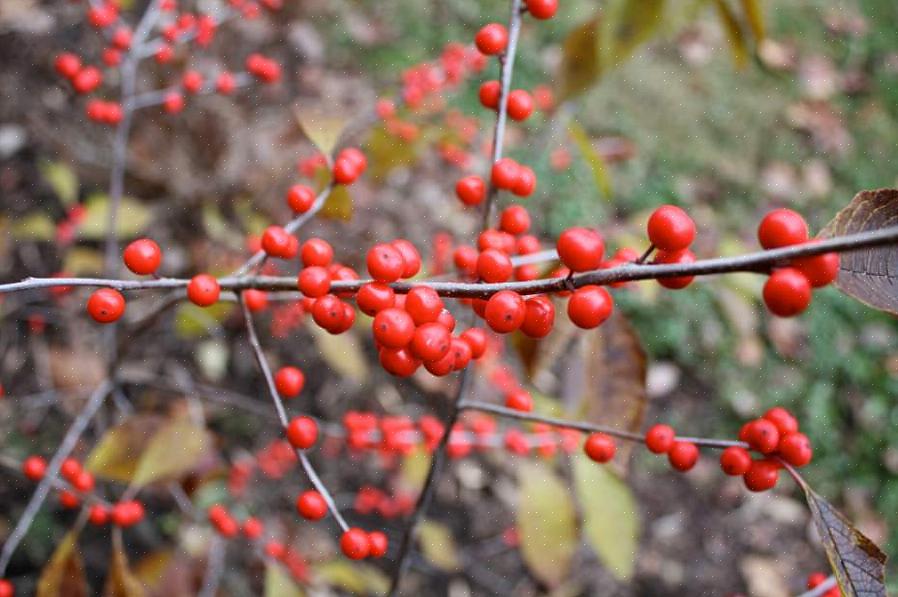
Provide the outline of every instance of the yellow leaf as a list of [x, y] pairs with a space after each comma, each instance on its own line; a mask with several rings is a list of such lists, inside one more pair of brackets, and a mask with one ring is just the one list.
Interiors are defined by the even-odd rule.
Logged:
[[569, 574], [573, 556], [578, 544], [576, 516], [570, 493], [564, 483], [554, 474], [549, 466], [541, 462], [521, 462], [518, 470], [519, 494], [517, 520], [522, 558], [533, 574], [550, 587], [558, 586]]
[[103, 256], [101, 252], [93, 248], [75, 246], [71, 248], [66, 252], [62, 270], [70, 274], [78, 276], [87, 276], [98, 275], [102, 272], [103, 266]]
[[48, 563], [42, 570], [35, 593], [37, 597], [80, 597], [88, 595], [88, 588], [84, 574], [84, 567], [77, 546], [77, 535], [73, 532], [68, 532], [57, 547]]
[[635, 568], [639, 528], [639, 521], [636, 502], [628, 486], [608, 469], [581, 455], [572, 458], [576, 490], [582, 510], [585, 537], [609, 570], [620, 580], [625, 581], [631, 578]]
[[663, 21], [665, 4], [665, 0], [610, 0], [604, 3], [605, 9], [602, 16], [601, 32], [599, 36], [601, 63], [602, 67], [607, 69], [619, 65], [633, 55], [638, 47], [650, 38], [659, 28]]
[[113, 533], [113, 546], [109, 572], [104, 590], [105, 597], [144, 597], [145, 593], [143, 585], [137, 579], [130, 570], [127, 558], [123, 550], [120, 529], [116, 529]]
[[591, 87], [598, 81], [602, 74], [602, 70], [599, 58], [599, 17], [594, 17], [571, 31], [565, 39], [562, 46], [561, 81], [561, 98], [565, 99], [578, 95]]
[[384, 126], [380, 126], [373, 129], [367, 138], [365, 154], [369, 156], [370, 166], [368, 170], [369, 175], [376, 181], [383, 181], [390, 172], [396, 168], [404, 166], [411, 166], [419, 159], [416, 143], [406, 141], [395, 135], [390, 135]]
[[423, 486], [429, 470], [431, 457], [422, 446], [419, 446], [410, 453], [403, 457], [400, 467], [400, 482], [403, 488], [413, 493], [418, 493]]
[[568, 132], [581, 154], [588, 164], [593, 175], [597, 188], [602, 196], [607, 200], [611, 199], [612, 190], [609, 176], [606, 165], [600, 154], [596, 151], [583, 127], [573, 120], [568, 124]]
[[163, 422], [161, 418], [148, 415], [137, 415], [129, 418], [122, 423], [108, 430], [90, 453], [84, 467], [96, 476], [106, 479], [126, 483], [131, 481], [137, 469], [141, 455], [153, 435]]
[[379, 595], [386, 594], [389, 588], [389, 579], [377, 568], [370, 565], [356, 562], [350, 562], [342, 558], [338, 558], [316, 566], [315, 571], [317, 577], [328, 584], [351, 593], [360, 595], [371, 594]]
[[39, 168], [42, 176], [47, 183], [53, 190], [62, 203], [69, 206], [77, 200], [79, 185], [77, 176], [72, 168], [66, 164], [61, 162], [42, 162]]
[[445, 525], [432, 521], [425, 521], [420, 524], [418, 531], [418, 542], [422, 553], [433, 565], [447, 572], [456, 571], [462, 567], [458, 557], [458, 551], [451, 530]]
[[51, 240], [55, 238], [56, 225], [50, 217], [43, 213], [32, 213], [15, 221], [11, 231], [14, 238], [18, 240]]
[[730, 46], [735, 64], [739, 69], [747, 63], [748, 50], [746, 43], [745, 34], [741, 25], [732, 9], [725, 0], [713, 0], [726, 33], [727, 40]]
[[284, 570], [282, 565], [271, 563], [266, 565], [264, 597], [304, 597], [305, 593]]
[[[83, 239], [96, 240], [105, 237], [108, 226], [108, 215], [109, 197], [104, 194], [94, 194], [89, 197], [84, 205], [85, 209], [84, 218], [78, 226], [78, 236]], [[122, 238], [130, 238], [138, 235], [146, 228], [151, 218], [150, 210], [135, 200], [124, 196], [120, 202], [116, 224], [116, 234]]]
[[319, 151], [327, 156], [331, 155], [346, 125], [346, 119], [320, 109], [305, 107], [297, 107], [294, 111], [299, 125], [304, 134], [316, 147]]

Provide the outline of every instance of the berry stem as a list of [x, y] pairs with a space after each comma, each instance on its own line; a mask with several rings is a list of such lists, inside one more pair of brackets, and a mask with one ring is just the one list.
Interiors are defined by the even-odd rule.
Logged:
[[637, 264], [641, 264], [645, 263], [647, 259], [651, 256], [655, 249], [655, 245], [651, 244], [646, 250], [635, 262]]

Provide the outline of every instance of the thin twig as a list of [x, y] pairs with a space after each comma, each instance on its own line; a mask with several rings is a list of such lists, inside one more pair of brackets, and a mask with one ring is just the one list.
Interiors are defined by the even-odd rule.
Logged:
[[203, 582], [202, 588], [198, 595], [200, 597], [214, 597], [217, 592], [225, 567], [226, 543], [220, 535], [216, 534], [212, 537], [208, 555], [208, 560]]
[[60, 443], [55, 453], [47, 465], [45, 474], [39, 483], [24, 511], [4, 544], [0, 557], [0, 579], [4, 576], [8, 565], [14, 552], [28, 531], [35, 517], [42, 506], [51, 488], [56, 480], [62, 463], [71, 453], [90, 421], [96, 413], [113, 387], [111, 382], [107, 380], [102, 383], [92, 394]]

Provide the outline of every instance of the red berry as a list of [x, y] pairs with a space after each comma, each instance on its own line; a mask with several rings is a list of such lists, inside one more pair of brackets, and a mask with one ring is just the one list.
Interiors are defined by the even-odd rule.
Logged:
[[407, 346], [414, 336], [415, 330], [415, 325], [414, 321], [409, 313], [399, 308], [389, 308], [381, 311], [375, 316], [372, 325], [374, 337], [383, 347], [399, 349]]
[[183, 95], [175, 91], [171, 91], [166, 94], [163, 100], [163, 108], [166, 113], [173, 114], [181, 112], [185, 106], [185, 101]]
[[370, 274], [376, 281], [385, 282], [394, 282], [400, 278], [405, 267], [405, 264], [401, 253], [392, 246], [385, 243], [374, 245], [369, 251], [366, 260], [368, 270]]
[[263, 523], [258, 519], [254, 517], [249, 517], [243, 522], [241, 530], [246, 537], [251, 540], [256, 540], [261, 536], [264, 531]]
[[525, 300], [525, 317], [520, 329], [522, 333], [533, 338], [540, 338], [544, 337], [550, 333], [554, 325], [555, 315], [555, 307], [551, 300], [545, 296], [535, 296]]
[[781, 407], [774, 407], [765, 412], [763, 418], [775, 424], [782, 437], [789, 433], [793, 433], [798, 431], [799, 427], [797, 419], [787, 410]]
[[130, 49], [132, 38], [132, 33], [129, 27], [118, 27], [113, 34], [111, 40], [112, 44], [121, 50], [126, 50]]
[[322, 328], [329, 331], [335, 331], [343, 327], [345, 313], [342, 301], [332, 294], [328, 294], [317, 299], [312, 308], [312, 312], [313, 320]]
[[76, 92], [83, 94], [90, 93], [101, 85], [103, 78], [101, 72], [95, 67], [89, 66], [81, 69], [72, 79], [72, 85]]
[[59, 501], [61, 506], [66, 509], [74, 509], [80, 507], [80, 498], [75, 494], [67, 490], [61, 490], [59, 496]]
[[307, 520], [319, 520], [326, 516], [328, 508], [326, 502], [321, 494], [318, 491], [310, 490], [299, 495], [296, 501], [296, 507], [300, 515]]
[[356, 298], [356, 302], [360, 310], [367, 315], [374, 316], [379, 312], [393, 306], [395, 301], [395, 292], [386, 284], [378, 282], [371, 282], [362, 286], [357, 293]]
[[435, 290], [426, 286], [419, 286], [410, 290], [406, 296], [404, 308], [412, 318], [415, 324], [418, 325], [437, 321], [444, 309], [444, 305], [442, 300]]
[[[676, 252], [657, 251], [654, 261], [655, 264], [665, 264], [669, 265], [676, 264], [687, 264], [695, 262], [695, 256], [689, 249]], [[657, 282], [662, 286], [669, 289], [682, 289], [689, 285], [693, 280], [695, 276], [679, 276], [675, 277], [670, 277], [658, 278]]]
[[200, 274], [193, 277], [188, 284], [187, 289], [187, 295], [190, 301], [199, 306], [206, 307], [213, 305], [218, 301], [220, 293], [220, 286], [216, 278], [207, 274]]
[[470, 328], [462, 333], [459, 337], [471, 348], [471, 357], [476, 360], [482, 357], [486, 349], [486, 332], [480, 328]]
[[95, 487], [95, 481], [93, 475], [86, 471], [82, 470], [75, 478], [71, 480], [71, 483], [75, 489], [82, 493], [90, 493]]
[[286, 432], [287, 438], [291, 445], [295, 448], [303, 450], [311, 448], [316, 443], [318, 436], [318, 426], [314, 419], [303, 416], [292, 418], [287, 427]]
[[287, 366], [279, 369], [275, 376], [275, 383], [278, 393], [285, 398], [292, 398], [298, 396], [304, 387], [305, 379], [304, 373], [298, 367]]
[[115, 504], [112, 509], [111, 516], [112, 523], [116, 526], [123, 528], [134, 526], [141, 521], [144, 515], [144, 508], [138, 501], [123, 501]]
[[508, 33], [505, 27], [498, 23], [491, 23], [481, 28], [476, 34], [474, 40], [477, 48], [483, 55], [493, 55], [498, 54], [504, 51], [508, 42]]
[[400, 278], [410, 278], [416, 275], [420, 270], [422, 263], [421, 257], [418, 251], [410, 241], [403, 239], [396, 239], [389, 244], [400, 253], [404, 263], [404, 268]]
[[757, 419], [750, 422], [746, 428], [745, 433], [746, 440], [752, 448], [764, 454], [768, 454], [773, 453], [777, 449], [780, 439], [780, 434], [775, 424], [768, 420], [764, 419]]
[[794, 466], [798, 467], [802, 467], [810, 463], [813, 455], [813, 451], [809, 439], [803, 433], [796, 432], [785, 434], [780, 441], [778, 448], [779, 453], [785, 461]]
[[604, 433], [597, 432], [590, 434], [584, 444], [584, 451], [589, 458], [596, 462], [602, 463], [606, 463], [613, 459], [616, 450], [616, 446], [612, 437]]
[[62, 463], [60, 467], [60, 475], [65, 479], [70, 482], [77, 478], [83, 470], [81, 464], [73, 458], [66, 458]]
[[556, 14], [558, 6], [558, 0], [527, 0], [527, 9], [534, 18], [543, 20], [552, 18]]
[[161, 264], [162, 254], [159, 245], [151, 239], [144, 238], [132, 242], [124, 249], [123, 256], [123, 260], [127, 268], [134, 273], [140, 275], [149, 275], [155, 273]]
[[361, 560], [368, 556], [370, 551], [370, 541], [367, 533], [361, 529], [353, 527], [344, 532], [341, 537], [340, 542], [341, 550], [346, 557], [355, 560]]
[[530, 167], [526, 166], [518, 165], [518, 170], [516, 179], [512, 188], [511, 189], [512, 193], [518, 196], [525, 197], [530, 196], [535, 190], [537, 180], [534, 172]]
[[320, 266], [324, 267], [330, 265], [334, 256], [334, 250], [328, 242], [318, 238], [311, 238], [302, 244], [300, 251], [301, 261], [305, 267], [316, 266]]
[[283, 558], [286, 553], [286, 548], [283, 544], [274, 541], [270, 541], [266, 543], [264, 550], [266, 554], [270, 557], [278, 560]]
[[801, 215], [789, 209], [776, 209], [765, 215], [758, 227], [758, 239], [763, 248], [770, 249], [803, 243], [807, 241], [809, 237], [808, 226]]
[[111, 323], [117, 321], [123, 314], [125, 310], [125, 299], [119, 291], [109, 288], [102, 288], [93, 292], [90, 296], [87, 303], [87, 310], [90, 316], [96, 321], [100, 323]]
[[495, 80], [490, 80], [481, 84], [479, 91], [479, 98], [482, 105], [487, 108], [495, 110], [498, 109], [501, 92], [501, 85], [499, 81]]
[[520, 167], [517, 162], [510, 158], [502, 158], [493, 164], [491, 171], [491, 180], [493, 185], [498, 189], [511, 190], [517, 181], [519, 171]]
[[36, 456], [30, 456], [22, 463], [22, 472], [27, 478], [33, 481], [39, 481], [45, 475], [47, 463], [42, 457]]
[[109, 520], [109, 512], [105, 506], [101, 504], [93, 504], [89, 511], [89, 519], [90, 523], [96, 526], [104, 526]]
[[202, 89], [204, 81], [203, 77], [198, 71], [189, 70], [184, 73], [181, 84], [185, 91], [191, 94], [199, 93]]
[[814, 288], [823, 287], [835, 281], [838, 277], [840, 266], [840, 258], [838, 253], [826, 253], [816, 256], [797, 259], [793, 261], [793, 266], [801, 272], [809, 281]]
[[750, 469], [743, 475], [743, 480], [745, 485], [750, 491], [757, 492], [765, 491], [774, 488], [778, 480], [779, 468], [775, 463], [765, 460], [756, 460], [751, 463]]
[[461, 370], [468, 366], [472, 358], [473, 352], [469, 344], [460, 338], [454, 337], [451, 341], [450, 353], [454, 358], [453, 369], [457, 371]]
[[479, 254], [473, 247], [463, 245], [456, 248], [453, 257], [453, 264], [459, 269], [461, 273], [471, 276], [476, 275], [476, 265]]
[[165, 44], [159, 46], [154, 55], [154, 58], [158, 64], [165, 64], [171, 61], [174, 56], [174, 50], [171, 45]]
[[526, 90], [517, 89], [509, 92], [506, 104], [507, 113], [510, 118], [517, 121], [522, 121], [527, 119], [533, 112], [533, 100], [531, 96]]
[[413, 374], [422, 363], [412, 355], [410, 351], [404, 348], [384, 348], [380, 350], [379, 359], [382, 366], [388, 373], [398, 377], [407, 377]]
[[72, 79], [78, 73], [81, 68], [81, 60], [77, 55], [70, 53], [62, 53], [55, 59], [55, 68], [58, 74], [68, 79]]
[[748, 451], [743, 448], [736, 446], [730, 446], [723, 451], [720, 458], [720, 464], [724, 473], [730, 476], [741, 476], [748, 472], [752, 463], [752, 458]]
[[221, 72], [216, 79], [216, 91], [223, 95], [230, 95], [236, 89], [236, 81], [233, 75], [228, 72]]
[[505, 406], [511, 409], [524, 412], [530, 412], [533, 408], [533, 400], [530, 393], [521, 389], [516, 389], [506, 394], [505, 399]]
[[14, 597], [15, 593], [15, 589], [13, 583], [5, 579], [0, 579], [0, 597]]
[[699, 451], [697, 446], [691, 442], [679, 441], [675, 441], [668, 452], [668, 459], [672, 467], [677, 470], [684, 472], [693, 468], [697, 461], [699, 456]]
[[484, 315], [489, 327], [499, 333], [509, 333], [519, 328], [524, 321], [526, 310], [522, 297], [514, 291], [503, 290], [491, 296], [486, 305]]
[[487, 249], [480, 254], [477, 261], [477, 273], [479, 278], [485, 282], [490, 283], [497, 283], [504, 282], [510, 279], [514, 270], [511, 260], [506, 254], [496, 249]]
[[454, 331], [456, 324], [455, 319], [451, 312], [447, 309], [443, 308], [435, 321], [449, 331], [450, 333]]
[[311, 209], [316, 197], [315, 192], [308, 186], [299, 184], [289, 187], [286, 199], [287, 203], [293, 212], [300, 214], [305, 213]]
[[296, 239], [292, 235], [283, 228], [279, 226], [269, 226], [264, 232], [261, 239], [261, 245], [263, 250], [270, 256], [288, 259], [294, 257], [297, 251], [296, 241], [290, 239]]
[[514, 235], [520, 235], [525, 233], [529, 230], [531, 223], [531, 219], [529, 213], [525, 207], [517, 204], [513, 204], [505, 208], [502, 212], [500, 218], [500, 228], [504, 231]]
[[802, 312], [809, 306], [812, 296], [811, 282], [796, 268], [782, 268], [773, 272], [766, 282], [763, 288], [763, 296], [766, 306], [772, 313], [781, 317], [789, 317], [797, 315]]
[[692, 218], [681, 208], [671, 205], [663, 205], [655, 210], [648, 220], [647, 229], [649, 240], [657, 249], [669, 252], [677, 252], [688, 248], [694, 240], [696, 231]]
[[650, 428], [646, 433], [645, 438], [646, 447], [652, 452], [656, 454], [668, 453], [674, 444], [675, 440], [675, 432], [673, 428], [667, 425], [661, 424], [656, 424]]
[[828, 576], [821, 572], [816, 572], [809, 575], [807, 581], [806, 587], [809, 589], [813, 589], [820, 585], [827, 580]]
[[586, 329], [596, 328], [609, 318], [613, 310], [613, 300], [610, 294], [604, 287], [589, 285], [574, 291], [569, 299], [567, 307], [568, 318], [577, 326]]
[[463, 178], [458, 181], [455, 188], [458, 197], [466, 206], [475, 206], [480, 204], [484, 200], [486, 193], [486, 186], [484, 182], [480, 177], [471, 175]]
[[388, 547], [388, 539], [386, 535], [379, 531], [375, 531], [368, 534], [369, 545], [370, 547], [369, 552], [369, 556], [375, 558], [383, 557], [387, 553]]
[[556, 246], [559, 256], [564, 265], [574, 272], [583, 272], [598, 269], [601, 265], [604, 254], [604, 242], [602, 237], [597, 231], [580, 227], [566, 229], [559, 237]]
[[331, 275], [325, 267], [317, 266], [307, 267], [300, 271], [298, 278], [298, 288], [305, 296], [313, 298], [319, 298], [329, 293], [331, 284]]
[[441, 359], [449, 353], [451, 340], [451, 336], [447, 329], [438, 323], [425, 323], [416, 329], [410, 346], [412, 354], [423, 361], [436, 361]]

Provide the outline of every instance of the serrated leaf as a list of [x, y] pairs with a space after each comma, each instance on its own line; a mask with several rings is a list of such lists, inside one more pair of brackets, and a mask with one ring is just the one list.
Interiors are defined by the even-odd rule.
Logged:
[[130, 570], [127, 558], [123, 550], [120, 529], [116, 529], [113, 534], [113, 545], [108, 574], [104, 590], [105, 597], [144, 597], [145, 593], [143, 586]]
[[312, 333], [321, 355], [330, 367], [343, 377], [359, 382], [366, 380], [369, 373], [367, 361], [362, 351], [360, 340], [353, 330], [334, 336], [316, 325], [308, 328]]
[[567, 99], [583, 93], [597, 83], [603, 73], [599, 57], [599, 32], [600, 18], [596, 16], [572, 30], [562, 43], [561, 80], [561, 99]]
[[555, 587], [567, 578], [578, 542], [575, 510], [569, 490], [547, 464], [535, 462], [520, 462], [518, 470], [519, 497], [517, 515], [517, 526], [520, 539], [520, 549], [523, 560], [534, 575], [550, 587]]
[[207, 430], [185, 419], [174, 419], [163, 425], [155, 434], [142, 455], [132, 482], [135, 486], [142, 486], [159, 481], [177, 478], [193, 469], [213, 443]]
[[714, 0], [714, 4], [716, 8], [725, 32], [726, 37], [731, 49], [734, 62], [737, 68], [741, 68], [746, 64], [748, 55], [748, 50], [745, 32], [735, 13], [729, 5], [726, 0]]
[[369, 156], [370, 166], [368, 170], [369, 175], [376, 181], [383, 181], [390, 172], [396, 168], [404, 166], [411, 166], [417, 162], [419, 154], [418, 148], [415, 143], [404, 140], [398, 136], [389, 134], [384, 126], [378, 126], [372, 130], [367, 139], [365, 153]]
[[639, 46], [649, 39], [659, 28], [663, 21], [666, 0], [610, 0], [604, 3], [599, 41], [601, 64], [603, 68], [610, 68], [618, 65], [631, 57]]
[[57, 196], [64, 205], [71, 205], [77, 200], [79, 185], [77, 176], [73, 169], [67, 164], [60, 162], [48, 162], [40, 163], [40, 169], [41, 175]]
[[[109, 197], [104, 194], [94, 194], [89, 197], [84, 204], [85, 210], [84, 217], [78, 227], [78, 234], [79, 238], [90, 240], [97, 240], [105, 237], [108, 224], [108, 215]], [[151, 219], [151, 211], [133, 198], [122, 197], [119, 207], [116, 223], [116, 234], [121, 238], [132, 238], [144, 231]]]
[[390, 583], [388, 578], [379, 569], [367, 564], [356, 562], [349, 562], [344, 559], [340, 558], [315, 566], [315, 572], [317, 577], [328, 584], [354, 594], [369, 594], [382, 595], [387, 593]]
[[63, 538], [55, 550], [49, 561], [42, 571], [38, 582], [35, 595], [39, 597], [81, 597], [89, 594], [82, 561], [77, 547], [77, 533], [69, 532]]
[[297, 107], [294, 112], [299, 126], [308, 139], [314, 144], [319, 151], [326, 155], [330, 156], [334, 150], [347, 122], [345, 118], [322, 110], [308, 107]]
[[568, 131], [571, 138], [574, 142], [582, 156], [589, 166], [596, 184], [596, 188], [604, 199], [611, 200], [612, 190], [611, 183], [605, 162], [593, 145], [586, 132], [580, 124], [572, 120], [568, 125]]
[[601, 466], [581, 454], [573, 459], [575, 486], [582, 512], [584, 536], [608, 569], [621, 581], [628, 581], [632, 576], [635, 568], [640, 527], [636, 501], [628, 485], [621, 480], [607, 467]]
[[305, 593], [284, 570], [282, 565], [272, 563], [266, 564], [265, 583], [265, 597], [304, 597]]
[[884, 579], [885, 564], [887, 557], [873, 542], [859, 531], [835, 508], [805, 484], [801, 483], [814, 521], [822, 540], [827, 557], [834, 572], [843, 595], [847, 597], [886, 597]]
[[[891, 245], [840, 254], [840, 270], [835, 286], [844, 293], [874, 308], [898, 315], [898, 293], [895, 288], [898, 283], [898, 247]], [[826, 238], [881, 229], [886, 227], [898, 225], [898, 189], [880, 189], [859, 192], [846, 207], [839, 211], [820, 233], [819, 237]]]
[[461, 566], [458, 556], [458, 550], [451, 531], [446, 525], [434, 521], [426, 520], [420, 524], [417, 533], [418, 544], [424, 557], [439, 569], [449, 572], [460, 570]]
[[50, 217], [43, 213], [32, 213], [16, 220], [12, 226], [11, 231], [14, 238], [18, 240], [53, 240], [55, 237], [56, 225]]
[[221, 322], [225, 320], [235, 307], [231, 304], [220, 302], [205, 308], [186, 302], [179, 305], [176, 312], [174, 325], [177, 336], [184, 339], [192, 339], [207, 335], [221, 326]]

